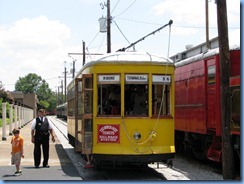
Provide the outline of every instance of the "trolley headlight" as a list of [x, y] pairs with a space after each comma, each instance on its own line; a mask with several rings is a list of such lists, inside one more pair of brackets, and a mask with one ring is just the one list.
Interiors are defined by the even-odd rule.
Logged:
[[135, 139], [133, 140], [139, 141], [141, 138], [141, 133], [139, 132], [134, 132], [133, 138]]

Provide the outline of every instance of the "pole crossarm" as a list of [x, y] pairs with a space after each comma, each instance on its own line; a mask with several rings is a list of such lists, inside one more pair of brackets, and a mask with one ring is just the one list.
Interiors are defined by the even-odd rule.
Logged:
[[[85, 53], [85, 55], [104, 55], [101, 53]], [[68, 53], [68, 57], [70, 55], [83, 55], [83, 53]]]
[[121, 49], [117, 50], [117, 52], [120, 51], [124, 51], [133, 46], [142, 41], [149, 36], [155, 34], [156, 32], [160, 32], [159, 31], [167, 26], [172, 26], [170, 25], [174, 22], [171, 20], [170, 19], [169, 23], [166, 24], [162, 26], [156, 30], [143, 37], [135, 42], [130, 44], [129, 46]]

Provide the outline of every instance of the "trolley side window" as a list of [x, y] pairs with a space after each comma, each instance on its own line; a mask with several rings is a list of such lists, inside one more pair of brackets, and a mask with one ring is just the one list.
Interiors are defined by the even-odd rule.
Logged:
[[171, 114], [170, 109], [170, 96], [171, 76], [167, 75], [153, 75], [152, 84], [152, 110], [153, 116], [164, 115], [169, 115]]
[[69, 85], [67, 98], [68, 104], [68, 116], [74, 116], [75, 114], [75, 86], [74, 84], [70, 86]]
[[121, 94], [120, 79], [120, 75], [115, 75], [98, 75], [98, 115], [108, 115], [117, 116], [121, 114]]
[[126, 74], [125, 77], [125, 96], [124, 100], [125, 108], [125, 115], [128, 116], [148, 116], [148, 75], [146, 74]]

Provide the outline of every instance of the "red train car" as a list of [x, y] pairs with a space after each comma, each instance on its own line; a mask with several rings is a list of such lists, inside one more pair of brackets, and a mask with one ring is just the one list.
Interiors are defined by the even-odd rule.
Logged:
[[[204, 43], [198, 46], [185, 51], [172, 57], [175, 62], [176, 69], [175, 70], [175, 139], [176, 151], [190, 150], [195, 157], [199, 159], [206, 159], [221, 163], [222, 159], [222, 149], [221, 134], [222, 130], [221, 123], [221, 112], [220, 97], [221, 93], [220, 88], [220, 65], [219, 52], [217, 38], [214, 38], [211, 43], [214, 49], [208, 50], [204, 52]], [[229, 107], [231, 110], [231, 132], [235, 159], [239, 159], [240, 149], [240, 49], [239, 45], [234, 47], [230, 47], [230, 68], [231, 68], [229, 84], [230, 84], [231, 100], [231, 106]], [[181, 56], [184, 59], [179, 59]], [[195, 55], [194, 53], [200, 53]], [[178, 61], [176, 60], [178, 56]]]

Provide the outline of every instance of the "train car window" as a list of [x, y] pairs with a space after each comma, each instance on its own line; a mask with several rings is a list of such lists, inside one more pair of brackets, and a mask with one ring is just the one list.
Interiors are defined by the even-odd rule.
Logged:
[[69, 87], [68, 90], [67, 100], [68, 102], [68, 116], [74, 116], [75, 114], [75, 86], [73, 85]]
[[214, 84], [215, 82], [215, 76], [216, 70], [214, 65], [210, 66], [208, 66], [208, 84]]
[[168, 115], [171, 113], [170, 110], [170, 90], [171, 80], [171, 76], [165, 75], [153, 75], [153, 78], [152, 83], [153, 81], [152, 88], [152, 110], [153, 116], [164, 115]]
[[125, 75], [125, 96], [124, 100], [125, 108], [125, 115], [128, 116], [148, 116], [148, 75], [144, 74], [129, 74]]
[[98, 115], [120, 115], [121, 113], [121, 94], [120, 79], [120, 75], [98, 75]]
[[232, 90], [231, 105], [231, 114], [232, 128], [240, 128], [240, 88], [236, 87], [236, 88]]

